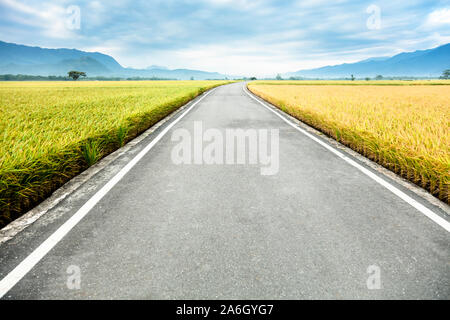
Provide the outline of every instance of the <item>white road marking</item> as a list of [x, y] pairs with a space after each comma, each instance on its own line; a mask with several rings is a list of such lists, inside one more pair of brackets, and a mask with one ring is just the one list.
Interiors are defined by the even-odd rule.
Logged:
[[380, 177], [337, 150], [328, 144], [298, 126], [256, 98], [250, 93], [247, 90], [245, 84], [242, 89], [248, 96], [272, 112], [288, 124], [308, 137], [321, 145], [369, 177], [393, 193], [432, 220], [443, 228], [448, 232], [450, 232], [450, 222], [449, 222], [438, 215], [397, 188]]
[[212, 89], [194, 103], [183, 113], [171, 123], [159, 134], [151, 142], [96, 193], [71, 217], [62, 225], [48, 238], [7, 275], [0, 281], [0, 299], [25, 276], [46, 254], [73, 229], [105, 195], [137, 164], [139, 160], [143, 158], [166, 133], [203, 99], [216, 89]]

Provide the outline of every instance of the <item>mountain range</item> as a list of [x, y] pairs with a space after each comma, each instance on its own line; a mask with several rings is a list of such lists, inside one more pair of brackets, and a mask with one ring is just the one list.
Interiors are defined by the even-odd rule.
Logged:
[[400, 53], [391, 57], [377, 57], [368, 59], [354, 63], [348, 63], [330, 66], [287, 73], [281, 76], [288, 77], [321, 78], [338, 78], [349, 77], [353, 74], [356, 78], [369, 77], [374, 77], [378, 75], [387, 76], [435, 77], [441, 76], [443, 71], [450, 68], [450, 43], [431, 49]]
[[[89, 77], [99, 76], [128, 78], [132, 77], [151, 78], [179, 79], [184, 80], [193, 78], [198, 80], [211, 79], [224, 79], [228, 76], [215, 72], [207, 72], [198, 70], [182, 69], [176, 69], [172, 70], [158, 65], [153, 65], [143, 69], [126, 68], [122, 66], [111, 56], [97, 52], [87, 52], [75, 49], [51, 49], [22, 45], [0, 41], [0, 74], [21, 74], [46, 76], [50, 75], [65, 76], [69, 70], [85, 71]], [[282, 77], [313, 78], [349, 78], [352, 74], [357, 78], [381, 76], [388, 77], [439, 77], [443, 71], [450, 68], [450, 43], [432, 49], [401, 53], [391, 57], [374, 57], [354, 63], [346, 63], [337, 65], [286, 73]]]
[[0, 74], [19, 74], [49, 76], [47, 75], [64, 76], [71, 70], [84, 71], [89, 76], [120, 77], [139, 77], [146, 78], [155, 77], [160, 78], [185, 80], [193, 78], [198, 80], [211, 79], [223, 79], [227, 76], [216, 72], [208, 72], [196, 70], [184, 69], [177, 69], [171, 70], [165, 67], [153, 65], [145, 69], [136, 69], [123, 67], [111, 56], [97, 52], [87, 52], [75, 49], [49, 49], [16, 44], [0, 41]]

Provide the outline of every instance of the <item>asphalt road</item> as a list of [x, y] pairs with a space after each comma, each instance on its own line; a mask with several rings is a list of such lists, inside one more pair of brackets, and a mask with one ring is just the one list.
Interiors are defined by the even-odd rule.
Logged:
[[[387, 188], [289, 124], [246, 94], [242, 82], [217, 88], [199, 101], [186, 114], [180, 113], [107, 166], [21, 233], [0, 246], [0, 279], [12, 288], [3, 291], [3, 299], [222, 299], [385, 299], [450, 298], [450, 239], [448, 231]], [[279, 129], [279, 167], [273, 175], [261, 175], [261, 164], [174, 164], [172, 153], [178, 142], [172, 140], [174, 133], [183, 128], [193, 135], [194, 125], [200, 120], [204, 129], [213, 128], [223, 133], [227, 129]], [[72, 222], [73, 228], [61, 231], [61, 227], [83, 207], [137, 155], [153, 142], [152, 148], [88, 210], [81, 220]], [[367, 167], [349, 154], [345, 156], [371, 171], [447, 221], [445, 213], [393, 180]], [[59, 229], [58, 241], [46, 242], [47, 251], [37, 258], [31, 254]]]

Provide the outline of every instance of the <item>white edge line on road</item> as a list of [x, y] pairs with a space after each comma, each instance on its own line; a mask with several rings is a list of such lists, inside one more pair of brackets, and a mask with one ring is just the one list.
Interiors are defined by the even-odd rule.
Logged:
[[48, 252], [73, 229], [105, 195], [138, 163], [140, 159], [144, 157], [168, 131], [202, 100], [216, 88], [214, 88], [207, 92], [195, 102], [182, 114], [165, 128], [142, 150], [124, 167], [96, 193], [72, 216], [63, 224], [48, 238], [0, 281], [0, 299], [23, 278]]
[[400, 190], [377, 175], [348, 157], [320, 139], [296, 125], [255, 97], [246, 89], [245, 83], [242, 90], [251, 98], [272, 112], [288, 124], [308, 137], [321, 145], [369, 177], [393, 193], [432, 220], [443, 228], [448, 232], [450, 232], [450, 222], [449, 222]]

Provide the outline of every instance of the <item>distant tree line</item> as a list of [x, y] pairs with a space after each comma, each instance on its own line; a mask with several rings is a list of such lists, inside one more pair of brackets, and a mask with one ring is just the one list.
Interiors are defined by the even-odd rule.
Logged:
[[[29, 75], [17, 74], [16, 75], [10, 74], [4, 74], [0, 76], [0, 81], [72, 81], [72, 79], [67, 76], [52, 76], [54, 75], [46, 76]], [[178, 80], [176, 79], [167, 78], [151, 77], [130, 77], [126, 78], [120, 77], [112, 77], [97, 76], [78, 80], [81, 81], [114, 81], [135, 80], [133, 81], [140, 80]]]
[[[144, 80], [179, 80], [174, 78], [168, 78], [156, 77], [152, 76], [154, 77], [129, 77], [124, 80], [133, 80], [135, 81]], [[123, 80], [125, 79], [121, 79]]]
[[0, 75], [0, 81], [31, 81], [35, 80], [36, 81], [66, 81], [71, 80], [67, 77], [63, 76], [45, 76], [25, 75], [19, 74], [15, 75], [11, 74], [3, 74], [5, 75]]
[[[350, 81], [359, 80], [367, 80], [365, 81], [374, 80], [411, 80], [432, 79], [436, 79], [436, 77], [425, 77], [403, 76], [389, 76], [377, 75], [372, 78], [369, 77], [357, 78], [352, 74], [348, 77], [338, 77], [332, 78], [326, 77], [320, 78], [308, 77], [292, 76], [288, 78], [284, 78], [279, 74], [274, 78], [265, 78], [262, 80], [352, 80]], [[442, 76], [438, 77], [441, 79], [450, 79], [450, 69], [446, 69], [448, 70], [443, 71]]]

